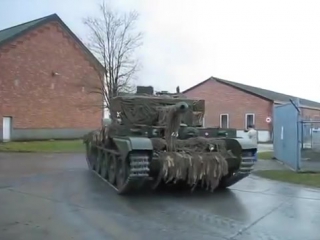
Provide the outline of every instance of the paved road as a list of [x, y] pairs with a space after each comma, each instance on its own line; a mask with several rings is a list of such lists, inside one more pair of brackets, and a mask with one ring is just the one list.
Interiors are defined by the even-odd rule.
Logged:
[[86, 169], [85, 159], [82, 155], [61, 154], [53, 155], [29, 154], [0, 154], [0, 240], [69, 240], [73, 239], [78, 240], [168, 240], [224, 240], [228, 239], [243, 240], [258, 240], [262, 239], [275, 240], [318, 240], [320, 235], [320, 191], [313, 189], [306, 189], [292, 185], [273, 182], [255, 177], [248, 178], [237, 184], [229, 191], [219, 192], [211, 194], [201, 192], [192, 194], [186, 193], [175, 193], [149, 194], [128, 198], [117, 196], [111, 188]]
[[262, 144], [258, 144], [258, 152], [264, 152], [273, 151], [273, 144], [261, 143]]

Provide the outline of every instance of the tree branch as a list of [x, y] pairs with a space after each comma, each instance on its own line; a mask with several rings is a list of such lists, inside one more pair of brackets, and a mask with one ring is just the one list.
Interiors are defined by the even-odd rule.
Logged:
[[88, 93], [93, 94], [99, 94], [103, 96], [106, 106], [113, 118], [115, 114], [112, 110], [112, 99], [121, 92], [131, 91], [133, 84], [133, 80], [138, 70], [138, 59], [136, 59], [135, 54], [136, 50], [142, 46], [143, 33], [137, 32], [135, 28], [140, 15], [135, 11], [124, 13], [117, 12], [104, 2], [99, 5], [100, 15], [98, 16], [85, 18], [83, 22], [89, 31], [88, 42], [87, 46], [95, 55], [102, 64], [104, 69], [103, 73], [96, 82], [92, 82], [89, 78], [84, 78], [82, 83]]

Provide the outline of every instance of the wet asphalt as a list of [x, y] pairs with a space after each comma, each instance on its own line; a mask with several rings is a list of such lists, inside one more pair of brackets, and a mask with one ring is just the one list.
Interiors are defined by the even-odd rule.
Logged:
[[252, 176], [243, 180], [226, 191], [211, 193], [201, 191], [193, 193], [185, 192], [174, 193], [170, 191], [126, 197], [119, 196], [104, 182], [88, 170], [83, 154], [6, 154], [0, 153], [0, 240], [104, 240], [192, 240], [224, 240], [228, 239], [243, 240], [320, 240], [320, 190], [271, 181]]

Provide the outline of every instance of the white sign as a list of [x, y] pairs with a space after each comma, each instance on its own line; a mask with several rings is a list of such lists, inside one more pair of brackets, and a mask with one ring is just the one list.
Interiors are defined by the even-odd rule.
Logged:
[[267, 117], [266, 120], [267, 123], [270, 123], [271, 122], [271, 118], [269, 117]]
[[178, 132], [172, 132], [171, 136], [174, 137], [178, 137], [179, 136]]

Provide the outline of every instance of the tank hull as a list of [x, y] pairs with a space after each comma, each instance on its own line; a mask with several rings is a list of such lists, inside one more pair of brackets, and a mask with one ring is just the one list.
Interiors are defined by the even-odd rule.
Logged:
[[[97, 131], [89, 134], [85, 137], [86, 152], [88, 168], [115, 189], [118, 194], [127, 194], [134, 193], [147, 188], [156, 189], [160, 186], [184, 185], [194, 189], [199, 186], [205, 187], [210, 190], [229, 187], [246, 177], [251, 173], [254, 162], [253, 158], [256, 148], [248, 143], [240, 142], [236, 139], [219, 139], [226, 143], [226, 149], [234, 153], [232, 157], [225, 157], [227, 164], [227, 172], [216, 177], [215, 182], [213, 182], [214, 174], [203, 171], [202, 178], [200, 173], [194, 178], [189, 177], [196, 171], [194, 166], [198, 159], [216, 154], [211, 152], [201, 153], [192, 156], [188, 154], [184, 155], [180, 153], [166, 153], [162, 151], [155, 151], [154, 146], [151, 139], [142, 137], [127, 137], [105, 138], [102, 132]], [[163, 162], [171, 158], [178, 158], [179, 156], [184, 163], [195, 161], [193, 164], [186, 166], [182, 163], [180, 169], [173, 169], [168, 163], [165, 169]], [[164, 175], [166, 171], [172, 174]], [[186, 173], [185, 176], [178, 171]], [[209, 174], [212, 174], [210, 179]]]

